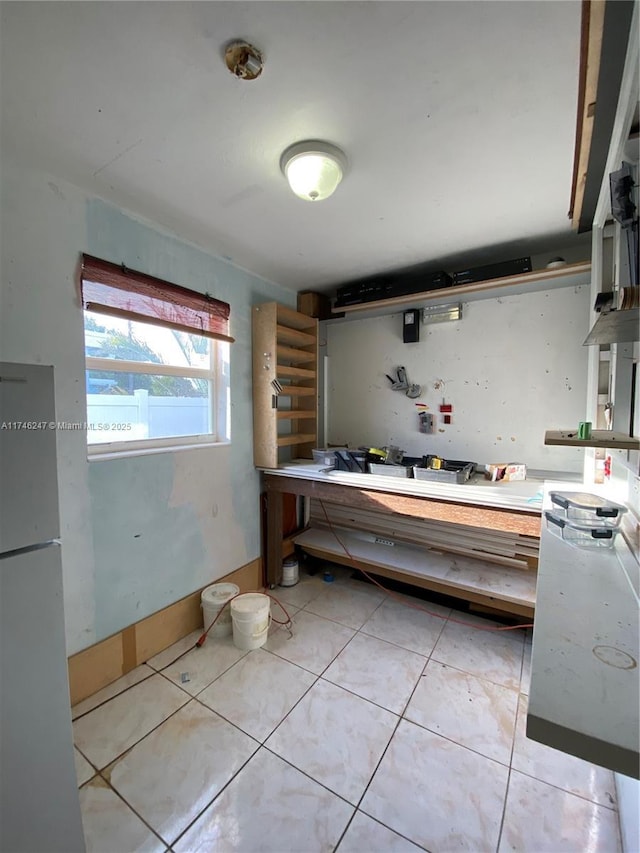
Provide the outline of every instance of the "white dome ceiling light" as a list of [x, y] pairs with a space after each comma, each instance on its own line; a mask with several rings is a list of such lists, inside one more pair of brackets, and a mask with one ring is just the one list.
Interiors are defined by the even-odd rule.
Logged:
[[286, 149], [281, 156], [280, 166], [292, 190], [299, 198], [309, 201], [317, 201], [325, 199], [332, 195], [344, 176], [347, 166], [347, 160], [344, 152], [330, 143], [314, 140], [298, 142]]

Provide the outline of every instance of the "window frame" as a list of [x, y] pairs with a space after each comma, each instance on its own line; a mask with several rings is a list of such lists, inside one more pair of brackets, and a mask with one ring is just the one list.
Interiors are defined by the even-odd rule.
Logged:
[[[211, 432], [200, 434], [129, 440], [90, 443], [87, 437], [87, 450], [89, 458], [117, 457], [119, 455], [141, 455], [194, 447], [226, 445], [230, 444], [228, 424], [222, 423], [224, 410], [223, 397], [228, 393], [229, 383], [224, 374], [223, 342], [211, 339], [210, 368], [200, 368], [159, 364], [150, 362], [133, 361], [92, 356], [85, 356], [85, 370], [107, 370], [112, 373], [136, 373], [144, 375], [158, 375], [205, 379], [210, 382], [209, 409]], [[89, 396], [85, 389], [85, 399]]]
[[[229, 335], [229, 305], [205, 293], [194, 291], [125, 267], [84, 254], [80, 268], [79, 287], [83, 312], [83, 338], [85, 345], [85, 378], [90, 370], [117, 373], [205, 380], [209, 388], [207, 413], [210, 431], [188, 435], [127, 439], [90, 442], [89, 385], [85, 382], [85, 401], [87, 420], [84, 425], [89, 459], [96, 459], [164, 452], [198, 447], [230, 444], [230, 345], [234, 340]], [[102, 317], [137, 322], [158, 330], [167, 329], [205, 338], [209, 341], [209, 365], [205, 366], [167, 364], [87, 354], [87, 344], [85, 318], [97, 316], [98, 323]]]

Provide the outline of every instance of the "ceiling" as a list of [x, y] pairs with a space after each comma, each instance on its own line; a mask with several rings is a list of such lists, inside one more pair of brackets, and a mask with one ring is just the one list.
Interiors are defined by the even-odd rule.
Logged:
[[[501, 260], [573, 242], [567, 213], [570, 200], [578, 89], [581, 4], [575, 0], [530, 2], [430, 2], [261, 2], [2, 2], [2, 150], [35, 164], [256, 273], [295, 289], [331, 290], [336, 284], [382, 271], [422, 264], [450, 271], [470, 262]], [[295, 198], [278, 168], [281, 152], [292, 143], [311, 137], [339, 145], [349, 157], [349, 172], [332, 198], [315, 204]], [[229, 73], [222, 59], [227, 42], [244, 37], [263, 51], [266, 65], [257, 81], [241, 81]]]

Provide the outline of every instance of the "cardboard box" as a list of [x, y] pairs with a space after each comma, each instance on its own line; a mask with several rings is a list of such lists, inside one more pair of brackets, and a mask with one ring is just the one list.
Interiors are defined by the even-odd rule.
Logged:
[[506, 466], [503, 479], [506, 481], [524, 481], [526, 478], [526, 465], [519, 463], [511, 463]]
[[497, 463], [485, 465], [485, 478], [494, 481], [499, 481], [504, 480], [505, 482], [522, 481], [526, 479], [526, 465], [519, 463]]
[[330, 299], [327, 295], [311, 291], [302, 291], [297, 294], [297, 310], [301, 313], [321, 320], [328, 319], [332, 316]]

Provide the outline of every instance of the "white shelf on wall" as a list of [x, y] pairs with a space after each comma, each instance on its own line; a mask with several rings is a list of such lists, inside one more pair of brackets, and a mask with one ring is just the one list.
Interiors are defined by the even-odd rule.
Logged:
[[333, 307], [332, 312], [336, 317], [326, 322], [332, 322], [382, 316], [401, 311], [407, 307], [418, 308], [436, 304], [445, 305], [460, 302], [466, 302], [538, 291], [547, 290], [553, 287], [566, 287], [590, 284], [591, 262], [580, 262], [553, 269], [543, 269], [506, 277], [389, 298], [382, 300], [341, 307]]

